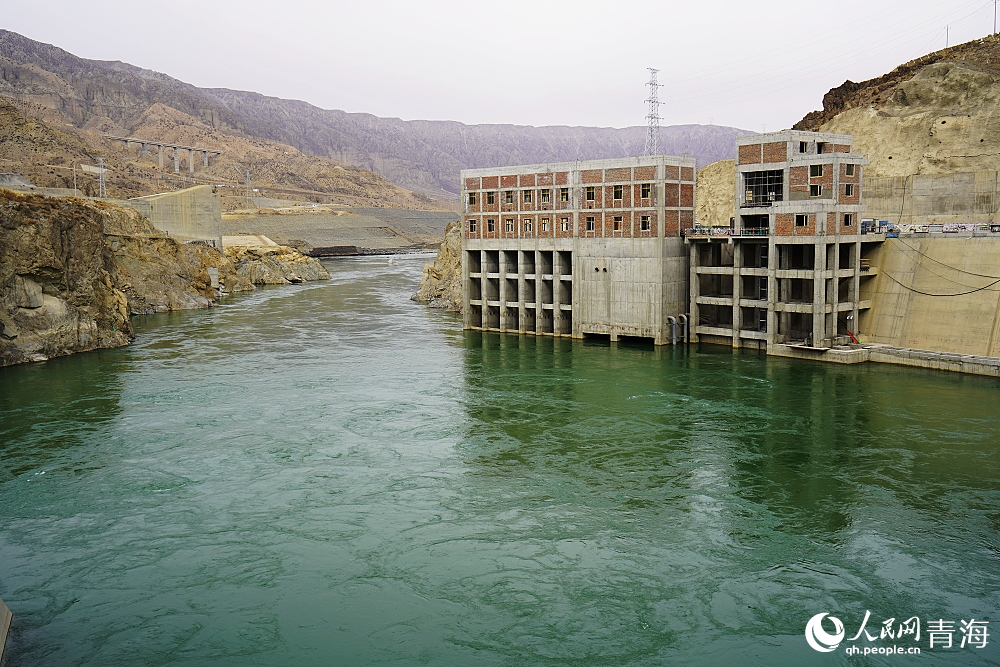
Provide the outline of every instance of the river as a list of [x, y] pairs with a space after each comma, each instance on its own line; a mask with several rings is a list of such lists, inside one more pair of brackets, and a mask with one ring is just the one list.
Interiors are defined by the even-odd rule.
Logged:
[[[1000, 638], [1000, 389], [995, 379], [876, 364], [845, 366], [772, 358], [708, 345], [689, 349], [463, 332], [459, 317], [410, 303], [425, 258], [367, 257], [328, 261], [332, 281], [266, 289], [230, 298], [221, 307], [138, 319], [134, 345], [0, 370], [0, 596], [16, 614], [3, 665], [605, 665], [1000, 664], [992, 633], [985, 647], [928, 647], [928, 621], [988, 620]], [[808, 619], [824, 611], [842, 620], [848, 637], [834, 654], [816, 653], [802, 635]], [[844, 651], [868, 610], [872, 616], [855, 646], [922, 646], [922, 655], [852, 658]], [[883, 619], [923, 618], [921, 641], [878, 638]]]

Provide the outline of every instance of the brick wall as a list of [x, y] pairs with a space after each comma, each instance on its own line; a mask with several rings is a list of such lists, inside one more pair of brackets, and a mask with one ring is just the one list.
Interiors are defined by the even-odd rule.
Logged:
[[774, 163], [783, 162], [788, 159], [787, 152], [787, 144], [784, 142], [772, 142], [763, 145], [763, 163]]
[[738, 163], [742, 165], [745, 164], [759, 164], [763, 162], [762, 155], [762, 144], [750, 144], [748, 145], [740, 145], [738, 148]]
[[815, 215], [809, 214], [807, 217], [808, 225], [799, 227], [795, 226], [795, 214], [777, 214], [775, 217], [775, 236], [812, 236], [816, 234], [816, 226]]

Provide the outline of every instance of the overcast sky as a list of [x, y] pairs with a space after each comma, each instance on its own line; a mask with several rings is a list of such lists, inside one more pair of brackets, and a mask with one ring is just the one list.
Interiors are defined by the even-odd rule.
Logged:
[[903, 62], [945, 46], [947, 25], [951, 45], [993, 32], [995, 0], [842, 0], [830, 3], [714, 0], [679, 2], [524, 0], [489, 1], [309, 0], [219, 0], [156, 2], [117, 0], [8, 2], [0, 13], [0, 26], [92, 59], [121, 60], [203, 87], [224, 87], [307, 101], [321, 107], [403, 118], [540, 125], [628, 126], [645, 124], [648, 67], [659, 68], [662, 124], [715, 123], [757, 131], [784, 129], [821, 104], [823, 93], [849, 79], [859, 81], [883, 74]]

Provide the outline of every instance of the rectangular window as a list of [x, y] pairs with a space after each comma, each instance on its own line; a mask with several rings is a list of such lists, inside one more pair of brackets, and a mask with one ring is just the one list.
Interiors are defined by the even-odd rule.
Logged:
[[496, 231], [495, 224], [495, 220], [493, 219], [487, 219], [487, 231], [491, 233], [495, 232]]
[[613, 220], [613, 225], [614, 231], [621, 231], [623, 220], [623, 216], [615, 216]]
[[585, 192], [585, 199], [588, 201], [595, 201], [596, 197], [596, 190], [594, 186], [587, 186]]
[[477, 221], [473, 219], [468, 221], [468, 225], [470, 233], [475, 233], [477, 230]]
[[563, 232], [569, 232], [570, 228], [569, 217], [563, 217], [560, 221], [560, 230]]
[[854, 196], [854, 185], [852, 184], [847, 184], [846, 183], [844, 193], [845, 191], [845, 196], [850, 197]]
[[469, 192], [468, 195], [468, 204], [471, 205], [475, 205], [477, 199], [476, 192]]
[[804, 227], [808, 225], [808, 216], [804, 214], [795, 214], [795, 227]]
[[505, 224], [505, 232], [509, 233], [514, 232], [514, 226], [515, 222], [514, 219], [506, 219]]
[[651, 197], [651, 192], [652, 184], [648, 183], [644, 183], [640, 185], [641, 191], [641, 198], [647, 199]]
[[524, 232], [529, 233], [533, 232], [533, 222], [529, 219], [525, 219], [523, 222], [523, 228]]
[[849, 214], [844, 214], [843, 218], [843, 222], [844, 226], [852, 226], [853, 224], [853, 214], [847, 213]]
[[514, 192], [509, 190], [504, 192], [504, 204], [514, 204]]
[[540, 232], [549, 232], [549, 218], [542, 218], [540, 222]]
[[640, 217], [640, 231], [650, 231], [650, 216], [644, 215]]
[[623, 185], [613, 185], [613, 200], [619, 200], [623, 199]]
[[855, 176], [855, 170], [856, 164], [845, 164], [845, 176]]
[[550, 203], [550, 190], [540, 190], [540, 203]]
[[490, 191], [486, 193], [486, 202], [488, 205], [492, 205], [496, 203], [496, 192]]
[[823, 142], [817, 142], [816, 147], [817, 145], [817, 154], [823, 154], [825, 150], [825, 143]]
[[560, 188], [560, 202], [570, 202], [569, 192], [569, 188]]
[[821, 177], [823, 174], [823, 165], [810, 165], [810, 177]]
[[823, 190], [823, 185], [810, 185], [810, 197], [821, 197]]
[[532, 201], [532, 192], [529, 190], [524, 190], [522, 194], [524, 203], [531, 203]]
[[804, 141], [800, 141], [799, 144], [799, 153], [807, 153], [808, 143]]
[[596, 226], [595, 223], [595, 218], [592, 216], [588, 216], [585, 221], [586, 227], [586, 231], [595, 231]]

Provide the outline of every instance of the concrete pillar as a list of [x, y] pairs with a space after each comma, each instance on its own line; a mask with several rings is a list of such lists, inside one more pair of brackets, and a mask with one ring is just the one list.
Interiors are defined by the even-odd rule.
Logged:
[[179, 173], [179, 151], [178, 147], [174, 146], [173, 151], [174, 173]]
[[142, 142], [141, 145], [141, 157], [145, 158], [145, 156], [146, 158], [148, 153], [147, 146], [148, 146], [146, 142]]
[[[698, 263], [698, 246], [696, 242], [691, 241], [689, 244], [689, 272], [690, 270], [689, 295], [690, 301], [688, 311], [690, 314], [690, 322], [689, 329], [691, 342], [698, 342], [698, 337], [696, 329], [700, 319], [700, 308], [697, 300], [700, 295], [700, 282], [697, 271]], [[655, 341], [656, 344], [663, 344], [663, 332], [662, 327], [659, 330], [659, 340]]]
[[[767, 285], [767, 306], [768, 310], [767, 321], [767, 345], [771, 346], [778, 342], [779, 316], [776, 310], [778, 299], [778, 282], [776, 276], [776, 271], [778, 267], [778, 253], [775, 237], [772, 233], [768, 238]], [[783, 322], [781, 329], [787, 331], [787, 322]]]
[[203, 166], [208, 168], [209, 164], [209, 154], [207, 150], [203, 152]]
[[194, 165], [194, 153], [195, 153], [194, 149], [189, 149], [189, 173], [193, 175], [195, 170]]
[[162, 144], [158, 146], [158, 165], [161, 170], [164, 166], [164, 148]]
[[[812, 345], [816, 347], [822, 347], [826, 338], [826, 306], [825, 255], [825, 244], [823, 236], [818, 236], [814, 244], [814, 261], [813, 274], [814, 288], [812, 310], [813, 315], [812, 338]], [[817, 218], [826, 214], [817, 214]]]
[[734, 240], [733, 251], [734, 262], [733, 271], [733, 298], [732, 347], [740, 347], [740, 332], [741, 324], [740, 319], [741, 311], [739, 303], [739, 295], [740, 283], [742, 279], [741, 273], [742, 261], [742, 251], [741, 244]]

